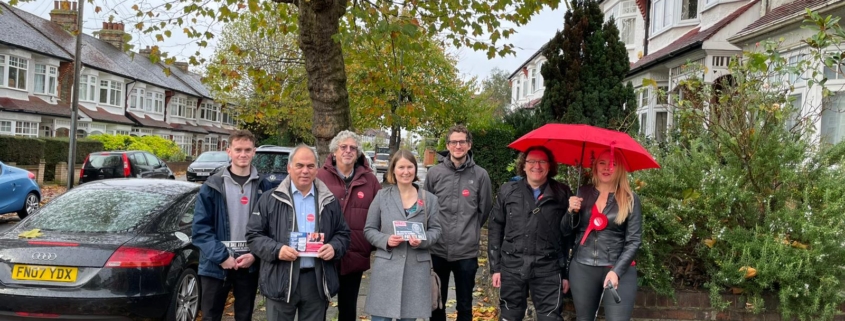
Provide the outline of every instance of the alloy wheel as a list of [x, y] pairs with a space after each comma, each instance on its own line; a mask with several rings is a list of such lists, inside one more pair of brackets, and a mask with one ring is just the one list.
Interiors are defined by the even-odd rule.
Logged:
[[31, 214], [36, 210], [39, 208], [39, 201], [38, 197], [34, 194], [29, 194], [26, 199], [26, 206], [25, 204], [27, 214]]
[[176, 320], [183, 321], [190, 321], [194, 320], [198, 312], [199, 298], [199, 290], [197, 284], [197, 279], [195, 275], [191, 274], [186, 274], [179, 287], [178, 292], [176, 305], [177, 309], [176, 314]]

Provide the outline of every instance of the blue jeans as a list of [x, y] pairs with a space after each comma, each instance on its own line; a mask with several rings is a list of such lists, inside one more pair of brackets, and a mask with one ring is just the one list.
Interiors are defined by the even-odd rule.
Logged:
[[374, 316], [371, 316], [371, 321], [390, 321], [394, 320], [399, 321], [414, 321], [417, 319], [413, 318], [409, 318], [393, 319], [384, 317], [376, 316], [372, 315]]

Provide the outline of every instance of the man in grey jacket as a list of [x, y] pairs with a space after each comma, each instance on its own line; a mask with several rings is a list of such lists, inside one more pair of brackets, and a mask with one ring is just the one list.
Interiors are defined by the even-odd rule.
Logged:
[[[439, 222], [450, 222], [442, 225], [441, 239], [431, 248], [433, 268], [445, 286], [441, 287], [443, 305], [445, 308], [450, 274], [454, 273], [456, 296], [457, 321], [472, 321], [472, 293], [475, 283], [475, 275], [478, 268], [480, 229], [487, 219], [492, 209], [492, 187], [487, 171], [474, 163], [470, 150], [472, 146], [472, 137], [466, 127], [457, 125], [449, 129], [447, 136], [447, 152], [441, 152], [438, 156], [439, 164], [429, 169], [425, 181], [425, 189], [438, 197], [440, 208]], [[444, 308], [432, 311], [431, 321], [446, 321], [446, 314]]]

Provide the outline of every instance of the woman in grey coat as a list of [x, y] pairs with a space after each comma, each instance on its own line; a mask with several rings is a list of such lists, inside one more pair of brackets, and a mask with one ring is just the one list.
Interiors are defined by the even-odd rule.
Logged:
[[[366, 239], [377, 248], [371, 272], [369, 292], [367, 296], [366, 310], [372, 317], [372, 321], [386, 321], [391, 319], [412, 320], [419, 318], [429, 318], [431, 314], [431, 281], [430, 277], [431, 259], [428, 248], [440, 237], [441, 228], [437, 220], [439, 209], [436, 196], [421, 189], [413, 183], [417, 181], [417, 163], [415, 157], [408, 150], [398, 150], [392, 158], [386, 175], [389, 186], [379, 191], [369, 209], [364, 232]], [[411, 236], [407, 239], [395, 234], [394, 221], [420, 222], [425, 224], [425, 241]]]

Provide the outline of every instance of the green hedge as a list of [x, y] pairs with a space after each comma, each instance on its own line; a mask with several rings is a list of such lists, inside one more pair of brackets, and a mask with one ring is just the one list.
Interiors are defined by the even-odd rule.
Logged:
[[0, 161], [7, 163], [13, 162], [19, 165], [37, 165], [44, 156], [44, 141], [39, 139], [10, 136], [0, 136]]
[[[44, 148], [44, 158], [49, 168], [60, 162], [67, 162], [68, 158], [69, 144], [69, 138], [46, 138], [48, 139], [43, 139], [45, 143]], [[92, 152], [103, 151], [103, 145], [101, 142], [84, 139], [77, 140], [77, 145], [75, 159], [75, 164], [80, 164], [84, 161], [86, 156]]]
[[[68, 158], [69, 144], [69, 138], [48, 138], [42, 140], [45, 142], [44, 146], [45, 172], [45, 180], [51, 180], [55, 175], [55, 170], [56, 164], [63, 162], [67, 162]], [[81, 164], [90, 153], [104, 150], [102, 142], [85, 139], [78, 139], [75, 158], [75, 164]], [[79, 168], [74, 168], [74, 170], [79, 170]]]
[[469, 128], [472, 135], [472, 141], [473, 158], [475, 163], [487, 170], [491, 180], [494, 193], [498, 191], [499, 186], [508, 181], [514, 174], [509, 170], [507, 165], [515, 161], [517, 155], [516, 151], [507, 147], [514, 139], [514, 130], [510, 125], [503, 123], [497, 123], [483, 128]]

